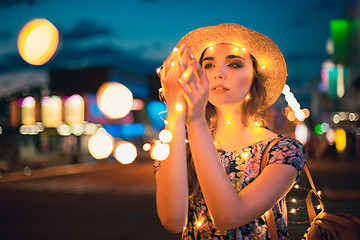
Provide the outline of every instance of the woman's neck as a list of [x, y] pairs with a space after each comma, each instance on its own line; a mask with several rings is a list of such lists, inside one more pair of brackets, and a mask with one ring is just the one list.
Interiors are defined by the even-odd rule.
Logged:
[[215, 137], [226, 136], [230, 136], [234, 133], [238, 133], [244, 130], [246, 127], [243, 123], [241, 113], [241, 108], [227, 107], [221, 107], [223, 108], [218, 108], [216, 109], [217, 115], [217, 123]]

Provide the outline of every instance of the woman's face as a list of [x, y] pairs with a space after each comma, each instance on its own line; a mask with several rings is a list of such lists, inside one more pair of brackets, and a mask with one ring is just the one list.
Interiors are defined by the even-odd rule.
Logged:
[[203, 59], [202, 67], [209, 80], [209, 102], [215, 106], [227, 105], [229, 104], [240, 105], [247, 95], [251, 87], [253, 80], [253, 64], [249, 53], [232, 44], [217, 44], [206, 49]]

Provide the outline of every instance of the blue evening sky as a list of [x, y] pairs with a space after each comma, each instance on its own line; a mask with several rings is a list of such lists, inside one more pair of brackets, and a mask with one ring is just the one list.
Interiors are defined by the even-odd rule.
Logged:
[[[320, 76], [320, 70], [322, 62], [329, 57], [325, 49], [326, 40], [330, 37], [329, 20], [348, 16], [349, 8], [347, 0], [304, 0], [300, 1], [278, 0], [256, 0], [252, 1], [234, 0], [136, 0], [129, 1], [113, 0], [78, 0], [74, 1], [64, 0], [0, 0], [0, 88], [9, 86], [10, 82], [1, 78], [1, 74], [7, 74], [28, 69], [33, 70], [54, 67], [74, 68], [108, 64], [114, 64], [130, 71], [135, 71], [142, 74], [151, 74], [162, 62], [183, 35], [196, 28], [227, 22], [239, 23], [268, 36], [277, 44], [284, 54], [288, 67], [288, 83], [301, 104], [309, 107], [309, 90]], [[22, 26], [33, 18], [45, 18], [52, 22], [62, 33], [62, 45], [56, 57], [49, 63], [41, 67], [31, 66], [20, 59], [16, 49], [17, 35]]]

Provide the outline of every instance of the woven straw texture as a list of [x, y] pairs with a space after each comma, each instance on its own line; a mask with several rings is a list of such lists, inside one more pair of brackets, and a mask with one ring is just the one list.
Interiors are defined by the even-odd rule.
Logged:
[[210, 26], [197, 29], [190, 32], [181, 39], [177, 45], [178, 48], [183, 44], [190, 48], [196, 59], [199, 59], [203, 51], [210, 46], [220, 43], [227, 43], [239, 46], [239, 49], [246, 51], [253, 55], [259, 64], [259, 71], [264, 78], [267, 97], [266, 99], [264, 108], [271, 106], [278, 98], [282, 91], [286, 81], [287, 73], [285, 60], [280, 50], [277, 46], [271, 39], [264, 35], [249, 29], [241, 25], [232, 23], [226, 23], [215, 26]]

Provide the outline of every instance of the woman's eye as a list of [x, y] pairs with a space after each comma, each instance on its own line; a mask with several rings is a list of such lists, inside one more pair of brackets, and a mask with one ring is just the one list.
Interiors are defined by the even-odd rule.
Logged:
[[213, 67], [214, 65], [210, 63], [204, 65], [204, 69], [209, 69]]
[[235, 63], [231, 63], [227, 65], [230, 67], [235, 68], [240, 68], [241, 66], [241, 64]]

